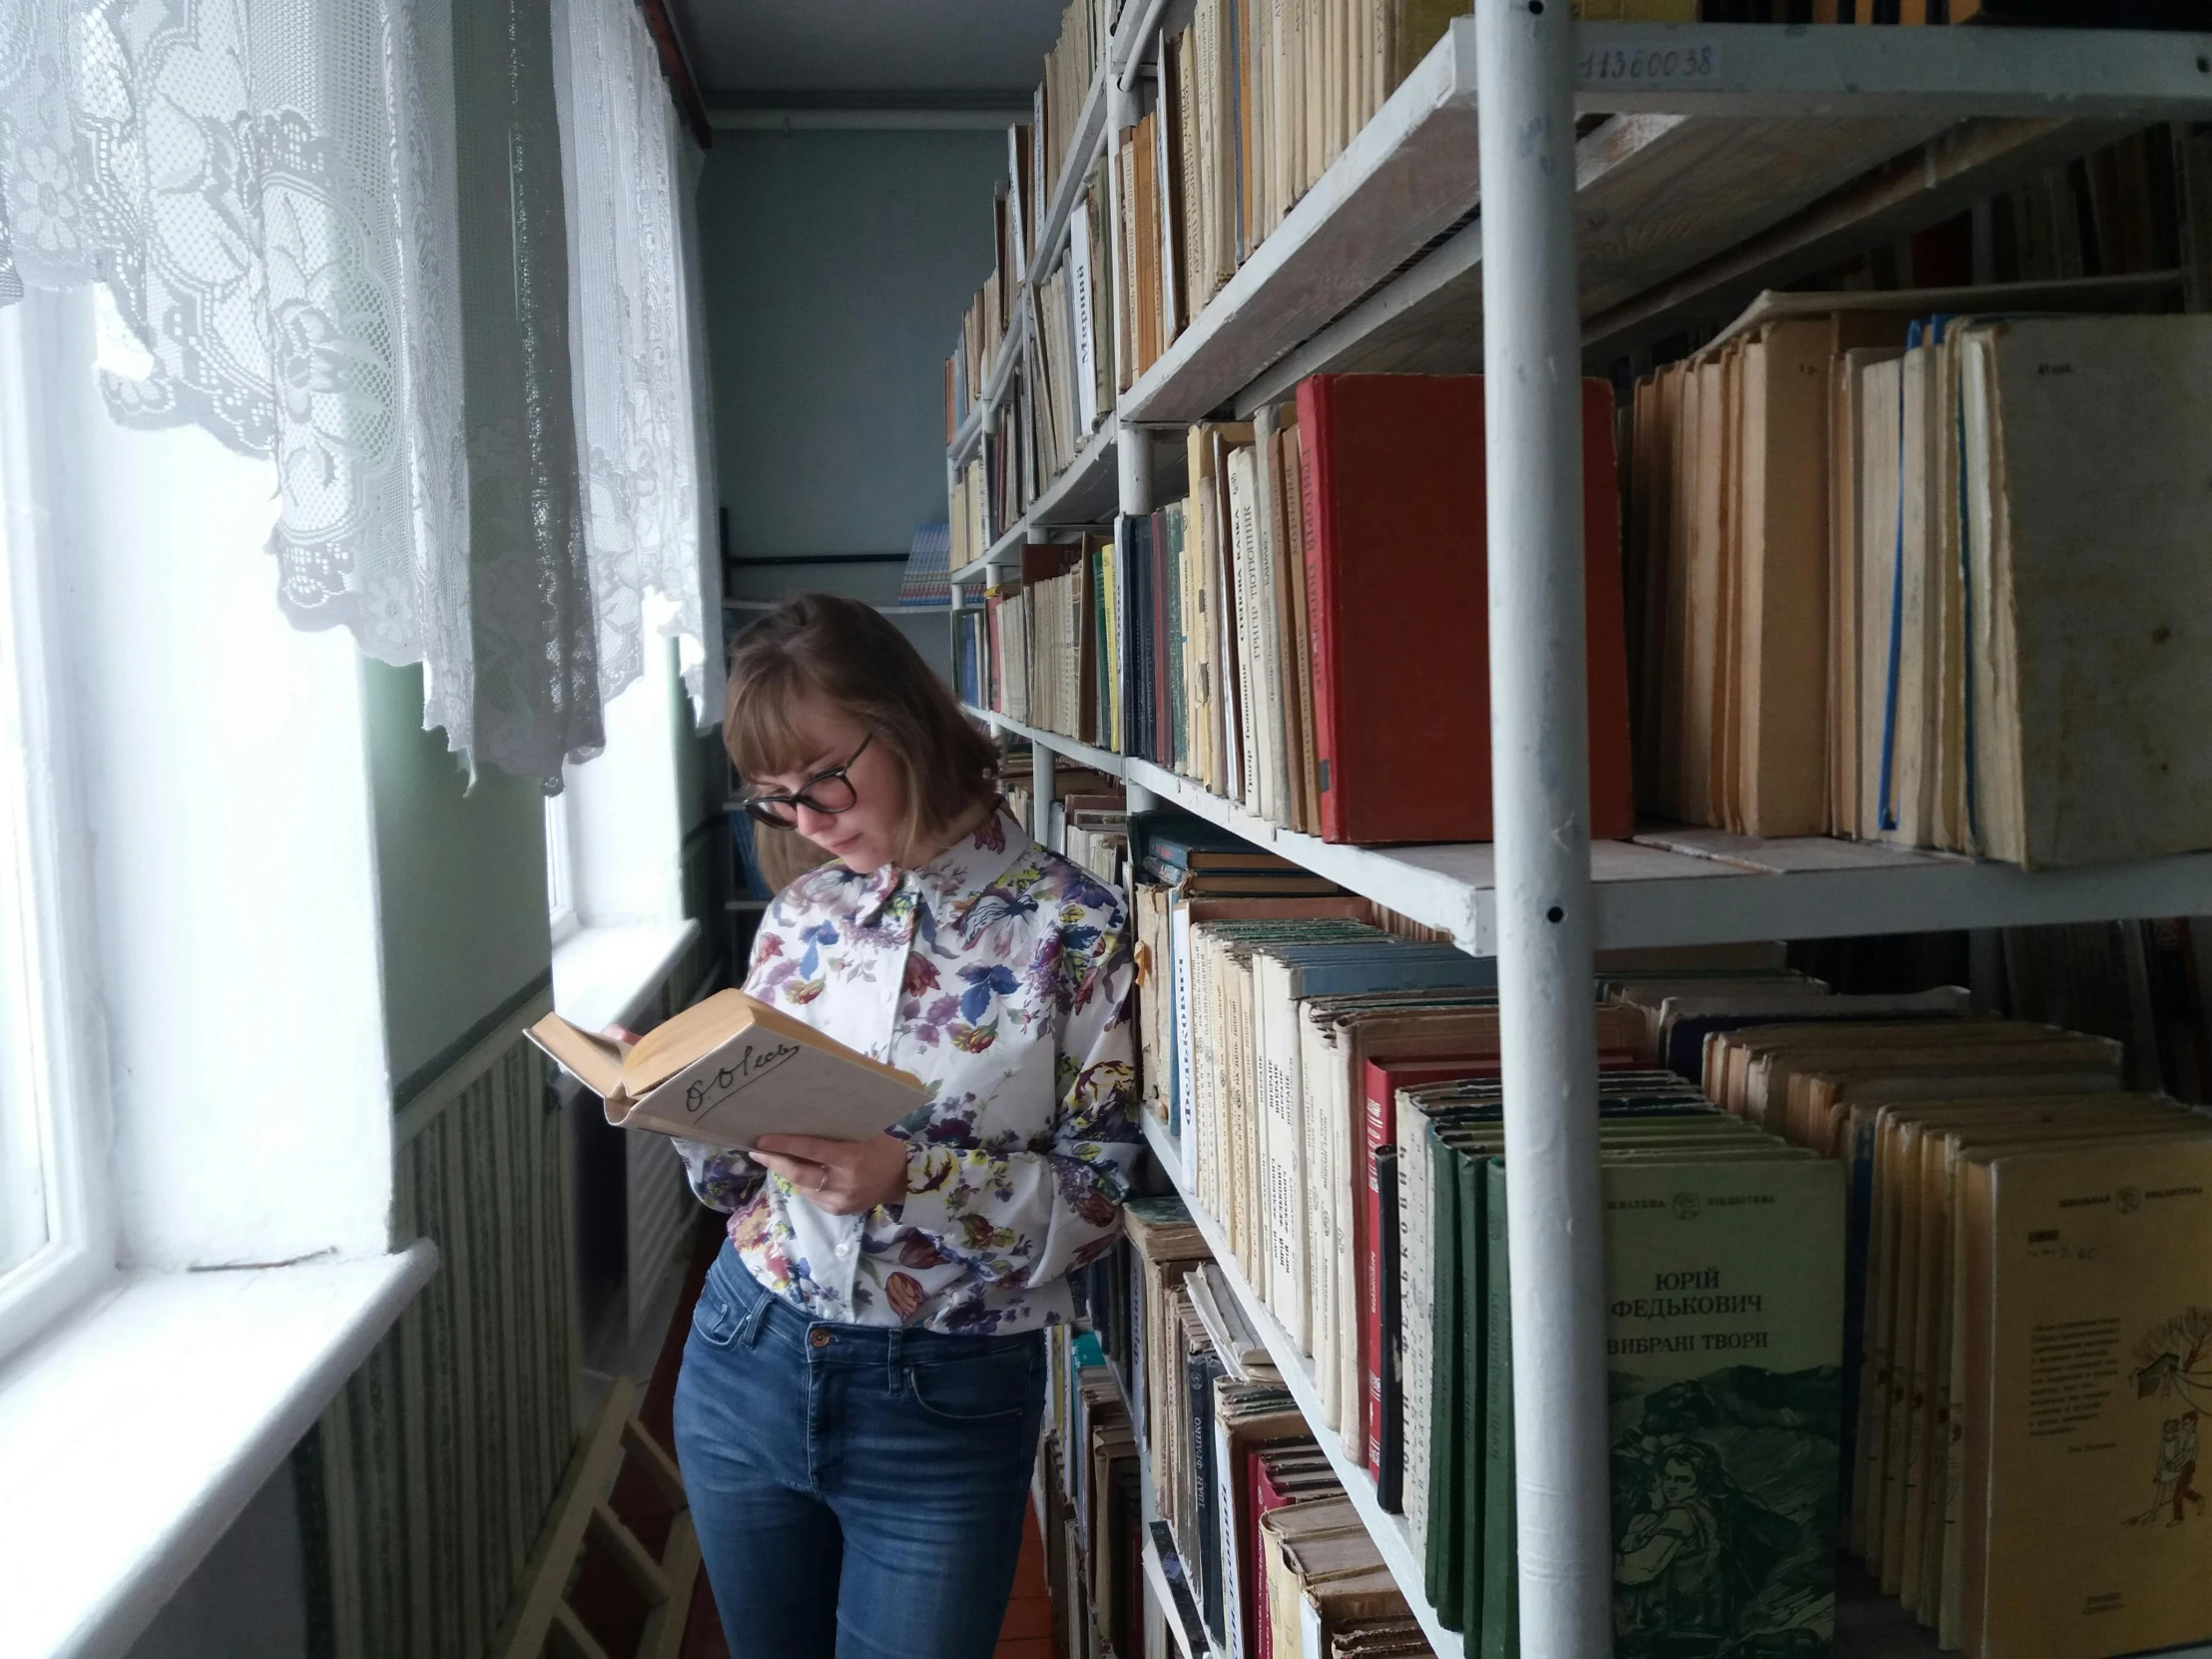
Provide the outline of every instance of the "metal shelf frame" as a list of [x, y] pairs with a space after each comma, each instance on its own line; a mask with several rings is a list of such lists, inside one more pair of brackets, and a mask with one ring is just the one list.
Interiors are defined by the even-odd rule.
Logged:
[[[1593, 841], [1590, 854], [1596, 949], [1721, 943], [1754, 938], [1812, 938], [2212, 912], [2212, 852], [2041, 873], [1937, 852], [1821, 837], [1770, 841], [1705, 829], [1649, 829], [1632, 841]], [[1281, 828], [1153, 763], [1125, 757], [973, 707], [970, 716], [1073, 762], [1118, 777], [1416, 921], [1444, 929], [1470, 954], [1496, 955], [1496, 869], [1493, 845], [1483, 843], [1402, 847], [1339, 846]]]
[[[1611, 1580], [1594, 1070], [1587, 991], [1596, 949], [2212, 912], [2212, 852], [2045, 873], [1839, 839], [1766, 842], [1687, 830], [1592, 845], [1587, 830], [1580, 500], [1579, 368], [1589, 350], [1622, 350], [1699, 315], [1720, 321], [1752, 292], [1936, 221], [2141, 125], [2212, 118], [2212, 37], [2179, 33], [1576, 24], [1563, 0], [1478, 0], [1119, 403], [1120, 427], [1191, 421], [1281, 396], [1304, 373], [1348, 369], [1486, 369], [1494, 845], [1391, 848], [1339, 847], [1274, 828], [1167, 771], [991, 715], [982, 718], [1034, 745], [1041, 824], [1060, 755], [1124, 779], [1133, 809], [1167, 799], [1499, 960], [1512, 1259], [1520, 1648], [1533, 1659], [1601, 1659], [1611, 1648]], [[1212, 1221], [1192, 1210], [1440, 1655], [1462, 1652], [1428, 1609], [1405, 1533], [1323, 1427], [1304, 1358], [1243, 1282]], [[1145, 4], [1134, 37], [1116, 42], [1083, 116], [1094, 148], [1136, 119], [1131, 82], [1165, 7]], [[1115, 446], [1120, 511], [1154, 507], [1148, 445]], [[1143, 1126], [1173, 1178], [1181, 1169], [1161, 1126]], [[1060, 228], [1074, 188], [1063, 175], [1047, 225]], [[1577, 117], [1606, 118], [1578, 139]]]

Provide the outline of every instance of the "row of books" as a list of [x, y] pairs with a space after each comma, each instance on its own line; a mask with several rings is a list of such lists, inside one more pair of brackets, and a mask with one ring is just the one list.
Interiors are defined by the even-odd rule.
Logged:
[[[1598, 1011], [1614, 1414], [1618, 1628], [1641, 1651], [1724, 1651], [1763, 1631], [1825, 1641], [1834, 1601], [1828, 1551], [1841, 1514], [1871, 1564], [1933, 1626], [1950, 1609], [1973, 1653], [2098, 1656], [2212, 1635], [2211, 1556], [2141, 1551], [2126, 1530], [2193, 1521], [2191, 1389], [2212, 1385], [2207, 1237], [2179, 1220], [2122, 1250], [2101, 1229], [2138, 1210], [2212, 1226], [2201, 1183], [2159, 1160], [2197, 1155], [2212, 1126], [2166, 1097], [2128, 1092], [2121, 1044], [2024, 1021], [1969, 1017], [1963, 990], [1849, 997], [1749, 952], [1737, 959], [1601, 968]], [[1426, 979], [1419, 949], [1363, 926], [1358, 899], [1209, 899], [1140, 887], [1135, 919], [1161, 987], [1139, 1023], [1148, 1101], [1181, 1135], [1184, 1187], [1220, 1221], [1242, 1278], [1311, 1360], [1325, 1421], [1408, 1519], [1439, 1615], [1497, 1654], [1511, 1652], [1509, 1281], [1502, 1253], [1494, 1004], [1475, 961]], [[2091, 1319], [2116, 1288], [2082, 1268], [2016, 1269], [2012, 1293], [1961, 1278], [1955, 1297], [1998, 1297], [1986, 1345], [1962, 1330], [1943, 1276], [1978, 1271], [1959, 1223], [1881, 1209], [1884, 1135], [1914, 1134], [1924, 1108], [1951, 1139], [1928, 1141], [1929, 1199], [1961, 1217], [1981, 1143], [2048, 1154], [2047, 1208], [2066, 1228], [1985, 1233], [1998, 1263], [2116, 1260], [2139, 1292], [2119, 1319]], [[2046, 1549], [2033, 1521], [2069, 1465], [2111, 1480], [2111, 1496]], [[2057, 1148], [2109, 1136], [2128, 1140], [2133, 1174], [2087, 1173], [2067, 1187]], [[1987, 1490], [2012, 1519], [1942, 1526], [1942, 1493]], [[2126, 1629], [2090, 1617], [2129, 1554]], [[1977, 1461], [1943, 1477], [1944, 1424]], [[2027, 1637], [2064, 1607], [2064, 1646]], [[2080, 1421], [2044, 1421], [2059, 1396], [2076, 1397]], [[1922, 1374], [1885, 1358], [1920, 1343]], [[1718, 1560], [1734, 1561], [1726, 1592], [1707, 1581]], [[2035, 1296], [2054, 1297], [2053, 1325], [2032, 1311]]]
[[[1990, 281], [2061, 279], [2170, 272], [2182, 264], [2183, 225], [2181, 180], [2189, 171], [2190, 136], [2183, 128], [2153, 127], [2126, 137], [1992, 199], [1988, 206]], [[1942, 280], [1971, 279], [1969, 264]]]
[[[1023, 350], [1032, 367], [1009, 377], [997, 418], [981, 432], [975, 452], [953, 472], [948, 487], [948, 518], [952, 526], [950, 569], [958, 570], [983, 557], [1012, 529], [1054, 477], [1050, 449], [1060, 441], [1052, 401], [1055, 389], [1068, 395], [1068, 381], [1047, 382], [1043, 367], [1046, 350], [1061, 350], [1065, 339], [1049, 347], [1038, 343], [1041, 325], [1025, 334]], [[1052, 286], [1055, 304], [1067, 300], [1069, 286], [1055, 276]]]
[[[1113, 383], [1126, 389], [1188, 324], [1345, 148], [1466, 6], [1457, 0], [1295, 0], [1280, 6], [1245, 0], [1198, 0], [1187, 21], [1152, 42], [1144, 115], [1118, 141], [1124, 322]], [[947, 370], [947, 441], [987, 374], [992, 348], [1003, 338], [1020, 279], [1044, 252], [1034, 245], [1044, 207], [1068, 162], [1083, 106], [1121, 9], [1121, 0], [1070, 0], [1035, 96], [1032, 120], [1009, 128], [1009, 180], [999, 196], [999, 259]], [[2130, 155], [2115, 152], [2077, 176], [2086, 216], [2073, 213], [2075, 178], [2066, 170], [1998, 199], [1997, 280], [2152, 269], [2128, 260], [2106, 225], [2113, 214], [2140, 204], [2142, 225], [2171, 209], [2162, 157]], [[1961, 22], [1991, 18], [2034, 23], [2073, 21], [2062, 5], [1972, 0], [1575, 0], [1574, 15], [1591, 21], [1905, 23]]]
[[[1098, 356], [1097, 382], [1125, 391], [1143, 374], [1359, 131], [1464, 6], [1453, 0], [1302, 0], [1277, 8], [1242, 0], [1200, 0], [1187, 23], [1154, 42], [1146, 112], [1113, 143], [1119, 210], [1110, 239], [1119, 298], [1112, 364]], [[2182, 264], [2185, 158], [2202, 140], [2163, 126], [2132, 135], [1991, 198], [1978, 234], [1970, 215], [1856, 259], [1833, 274], [1836, 286], [1877, 287], [2067, 278], [2170, 271]], [[946, 366], [948, 442], [982, 384], [1011, 320], [1022, 277], [1043, 253], [1034, 247], [1042, 207], [1066, 163], [1083, 99], [1119, 7], [1110, 0], [1073, 0], [1037, 94], [1034, 120], [1008, 129], [1009, 181], [998, 188], [997, 261]], [[2193, 27], [2193, 14], [2114, 16], [2052, 0], [2002, 5], [1973, 0], [1578, 0], [1574, 15], [1587, 20], [1805, 23], [2112, 22], [2120, 26]], [[1104, 223], [1102, 190], [1091, 208], [1094, 225]]]
[[950, 444], [994, 373], [1004, 349], [1021, 283], [1009, 264], [1007, 197], [1002, 189], [996, 200], [997, 256], [991, 273], [962, 314], [959, 338], [945, 365], [946, 442]]
[[994, 421], [981, 434], [976, 450], [953, 474], [948, 485], [948, 518], [953, 526], [950, 568], [959, 569], [983, 556], [1077, 458], [1111, 404], [1106, 313], [1111, 300], [1111, 254], [1106, 242], [1107, 208], [1102, 168], [1095, 171], [1078, 200], [1064, 254], [1038, 281], [1022, 286], [1018, 300], [1029, 317], [1021, 337], [1021, 366], [1009, 378]]
[[2079, 923], [2003, 929], [2000, 944], [2005, 1007], [2016, 1016], [2106, 1036], [2125, 1044], [2128, 1087], [2158, 1090], [2192, 1103], [2212, 1103], [2212, 926], [2198, 919], [2169, 917], [2135, 921]]
[[[1324, 375], [1301, 383], [1295, 402], [1262, 409], [1254, 423], [1200, 423], [1187, 434], [1191, 496], [1061, 552], [1025, 549], [1021, 623], [980, 642], [998, 650], [994, 708], [1054, 732], [1157, 762], [1283, 827], [1350, 843], [1489, 838], [1487, 614], [1481, 378], [1474, 376]], [[1592, 380], [1584, 404], [1592, 833], [1618, 837], [1632, 830], [1627, 700], [1610, 391]]]
[[1040, 1527], [1057, 1627], [1056, 1651], [1067, 1659], [1134, 1659], [1164, 1644], [1146, 1642], [1147, 1614], [1142, 1562], [1146, 1527], [1138, 1465], [1139, 1448], [1121, 1389], [1107, 1370], [1096, 1337], [1060, 1324], [1047, 1333], [1047, 1421], [1039, 1449]]
[[2205, 1502], [2194, 1486], [2200, 1410], [2211, 1401], [2212, 1122], [2164, 1096], [2124, 1091], [2119, 1044], [2009, 1020], [1935, 1020], [1901, 1026], [1773, 1024], [1713, 1037], [1706, 1046], [1704, 1086], [1732, 1110], [1841, 1166], [1849, 1193], [1844, 1470], [1847, 1544], [1942, 1644], [1984, 1659], [2017, 1653], [2088, 1659], [2212, 1638], [2212, 1555], [2204, 1548]]
[[1096, 633], [1102, 615], [1098, 598], [1114, 568], [1109, 537], [1088, 534], [1072, 544], [1032, 544], [1023, 548], [1021, 583], [985, 590], [986, 616], [995, 619], [995, 633], [986, 629], [985, 641], [996, 653], [999, 702], [990, 707], [1028, 724], [1103, 747], [1100, 695], [1105, 648]]
[[1034, 151], [1034, 167], [1029, 189], [1031, 240], [1029, 255], [1033, 260], [1048, 252], [1034, 246], [1035, 230], [1073, 149], [1085, 101], [1107, 53], [1113, 27], [1128, 0], [1071, 0], [1063, 10], [1059, 37], [1044, 63], [1044, 78], [1036, 93], [1033, 122], [1039, 138]]
[[1199, 1624], [1191, 1649], [1247, 1659], [1269, 1654], [1331, 1659], [1430, 1654], [1403, 1595], [1298, 1408], [1180, 1199], [1132, 1200], [1126, 1246], [1088, 1270], [1085, 1301], [1106, 1363], [1137, 1424], [1160, 1514], [1162, 1568], [1178, 1606], [1168, 1612]]
[[[1148, 1074], [1165, 1070], [1192, 1198], [1218, 1216], [1240, 1274], [1311, 1362], [1325, 1426], [1371, 1474], [1385, 1508], [1404, 1508], [1430, 1571], [1425, 1590], [1441, 1619], [1501, 1655], [1512, 1650], [1509, 1391], [1494, 991], [1480, 983], [1486, 964], [1364, 926], [1360, 900], [1174, 900], [1165, 926], [1140, 892], [1139, 928], [1167, 958], [1168, 1009], [1141, 1027]], [[1611, 999], [1598, 1010], [1607, 1099], [1609, 1260], [1625, 1285], [1651, 1286], [1651, 1273], [1702, 1276], [1727, 1263], [1731, 1316], [1666, 1327], [1671, 1365], [1647, 1354], [1620, 1379], [1616, 1437], [1648, 1478], [1623, 1517], [1623, 1552], [1635, 1554], [1667, 1520], [1659, 1496], [1669, 1458], [1713, 1458], [1798, 1544], [1773, 1556], [1759, 1612], [1711, 1634], [1710, 1652], [1786, 1610], [1781, 1624], [1824, 1639], [1834, 1607], [1818, 1459], [1804, 1453], [1824, 1419], [1833, 1446], [1841, 1332], [1841, 1192], [1838, 1173], [1710, 1106], [1687, 1081], [1643, 1065], [1647, 1010]], [[1799, 1388], [1742, 1378], [1742, 1400], [1704, 1383], [1710, 1372], [1754, 1370], [1770, 1353], [1784, 1372], [1827, 1371]], [[1672, 1580], [1624, 1604], [1625, 1629], [1646, 1639], [1671, 1619]], [[1727, 1427], [1700, 1408], [1787, 1395], [1784, 1415]], [[1688, 1227], [1674, 1212], [1681, 1193], [1692, 1193], [1707, 1224]], [[1692, 1418], [1713, 1445], [1683, 1451]], [[1831, 1458], [1824, 1495], [1832, 1517], [1837, 1472]], [[1788, 1489], [1758, 1487], [1787, 1473]]]
[[[1345, 149], [1468, 5], [1458, 0], [1198, 0], [1183, 25], [1164, 31], [1152, 46], [1153, 79], [1146, 112], [1122, 141], [1124, 198], [1137, 206], [1135, 255], [1126, 267], [1120, 384], [1126, 389], [1197, 315]], [[1689, 22], [1697, 17], [1696, 0], [1584, 0], [1573, 9], [1579, 18]]]
[[984, 554], [995, 541], [997, 519], [988, 477], [989, 462], [994, 446], [992, 435], [985, 433], [980, 453], [953, 471], [948, 491], [948, 574], [966, 567]]
[[[1879, 300], [1833, 295], [1772, 295], [1715, 345], [1638, 383], [1633, 408], [1629, 575], [1639, 651], [1638, 765], [1649, 806], [1661, 815], [1766, 835], [1835, 832], [2053, 867], [2212, 847], [2212, 766], [2193, 737], [2212, 702], [2212, 659], [2184, 644], [2212, 589], [2194, 554], [2204, 512], [2184, 483], [2198, 465], [2212, 324], [2199, 316], [1926, 315]], [[2020, 294], [2021, 312], [2064, 302], [2061, 289]]]
[[1010, 124], [1007, 135], [1008, 178], [997, 185], [994, 206], [994, 256], [992, 272], [964, 316], [960, 343], [946, 363], [946, 439], [949, 444], [989, 378], [1024, 291], [1023, 284], [1044, 251], [1035, 246], [1043, 217], [1071, 150], [1084, 101], [1122, 0], [1071, 0], [1062, 15], [1060, 33], [1044, 63], [1030, 122]]
[[[1128, 882], [1126, 801], [1123, 783], [1085, 768], [1062, 763], [1055, 767], [1051, 814], [1041, 839], [1046, 845], [1085, 867], [1109, 886], [1125, 890]], [[1034, 798], [1033, 757], [1024, 744], [1002, 748], [999, 763], [1000, 789], [1009, 810], [1024, 827], [1032, 825]]]
[[1034, 422], [1038, 479], [1045, 485], [1066, 469], [1112, 404], [1112, 364], [1109, 358], [1108, 319], [1118, 248], [1112, 235], [1104, 161], [1091, 168], [1071, 216], [1065, 254], [1030, 291], [1033, 321], [1028, 362], [1031, 397], [1016, 417]]

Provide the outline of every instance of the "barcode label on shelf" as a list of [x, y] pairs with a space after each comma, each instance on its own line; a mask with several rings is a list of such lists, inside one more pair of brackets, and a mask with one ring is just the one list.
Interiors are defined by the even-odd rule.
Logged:
[[1703, 43], [1642, 47], [1591, 47], [1580, 55], [1577, 78], [1581, 87], [1629, 85], [1656, 87], [1705, 84], [1719, 79], [1722, 51], [1718, 44]]

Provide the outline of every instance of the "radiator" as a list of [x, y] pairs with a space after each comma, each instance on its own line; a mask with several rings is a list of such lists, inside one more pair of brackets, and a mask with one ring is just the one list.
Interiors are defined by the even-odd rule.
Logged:
[[484, 1653], [508, 1609], [579, 1432], [576, 1392], [579, 1371], [568, 1136], [545, 1059], [519, 1033], [550, 1006], [550, 996], [536, 998], [403, 1109], [397, 1124], [393, 1246], [427, 1236], [439, 1247], [440, 1270], [304, 1441], [298, 1456], [310, 1610], [310, 1651], [319, 1659], [472, 1659]]

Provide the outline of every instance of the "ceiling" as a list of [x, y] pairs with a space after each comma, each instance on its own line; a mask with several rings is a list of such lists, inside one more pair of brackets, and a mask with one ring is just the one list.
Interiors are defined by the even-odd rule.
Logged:
[[704, 100], [710, 108], [776, 105], [926, 107], [1023, 104], [1042, 77], [1042, 60], [1057, 38], [1064, 0], [667, 0]]

